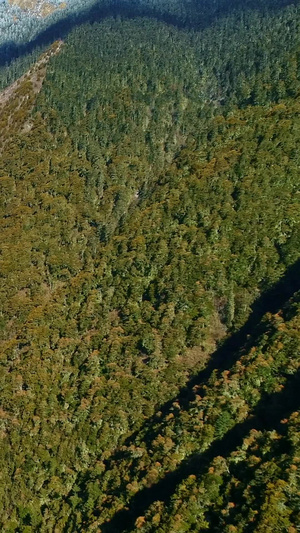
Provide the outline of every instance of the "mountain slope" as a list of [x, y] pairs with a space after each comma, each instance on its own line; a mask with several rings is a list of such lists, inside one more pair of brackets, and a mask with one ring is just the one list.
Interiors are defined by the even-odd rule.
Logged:
[[[299, 8], [292, 6], [275, 14], [233, 13], [201, 32], [182, 30], [150, 19], [108, 20], [74, 29], [56, 55], [50, 51], [36, 92], [29, 80], [3, 97], [0, 164], [1, 194], [1, 444], [1, 527], [3, 531], [93, 531], [144, 530], [187, 531], [197, 527], [246, 531], [248, 521], [262, 531], [279, 488], [279, 524], [293, 528], [297, 521], [297, 488], [283, 471], [297, 464], [297, 414], [283, 390], [282, 416], [288, 420], [283, 433], [275, 415], [268, 420], [280, 386], [290, 387], [294, 396], [298, 365], [298, 294], [282, 312], [267, 303], [262, 310], [274, 313], [247, 331], [252, 337], [242, 350], [245, 340], [232, 349], [234, 364], [224, 368], [220, 345], [243, 328], [266, 292], [290, 272], [290, 267], [299, 260], [299, 32]], [[268, 498], [262, 502], [263, 514], [258, 516], [253, 494], [263, 494], [268, 466], [279, 472], [268, 480]], [[200, 389], [170, 411], [169, 407], [190, 379]], [[251, 481], [251, 463], [259, 465], [251, 490], [235, 470], [236, 456]], [[156, 503], [156, 484], [170, 479], [168, 502]], [[274, 455], [252, 459], [257, 444]], [[203, 467], [193, 469], [197, 454], [207, 453]], [[216, 373], [209, 377], [215, 349], [218, 353]], [[217, 451], [222, 442], [227, 452], [219, 461]], [[294, 278], [288, 296], [300, 288]], [[249, 444], [241, 451], [240, 431]], [[215, 478], [205, 475], [208, 468], [217, 470]], [[198, 371], [204, 371], [205, 382], [197, 382]], [[291, 448], [294, 459], [290, 464], [286, 454]], [[161, 409], [167, 413], [161, 419], [154, 416]], [[164, 476], [178, 468], [179, 473], [170, 478]], [[186, 471], [191, 477], [184, 489]]]
[[[181, 398], [175, 398], [164, 413], [160, 413], [133, 438], [127, 440], [112, 458], [105, 462], [105, 472], [101, 475], [91, 470], [83, 491], [86, 496], [86, 515], [91, 517], [91, 508], [97, 508], [96, 523], [104, 531], [230, 531], [271, 531], [296, 530], [299, 520], [299, 392], [299, 292], [276, 314], [267, 314], [251, 332], [248, 342], [236, 353], [229, 356], [237, 362], [223, 371], [215, 370], [206, 382], [198, 382]], [[103, 526], [104, 519], [110, 516], [114, 517]]]

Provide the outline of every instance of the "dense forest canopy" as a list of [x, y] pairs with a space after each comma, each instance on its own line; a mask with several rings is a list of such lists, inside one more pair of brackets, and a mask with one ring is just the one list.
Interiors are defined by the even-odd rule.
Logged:
[[297, 532], [299, 525], [299, 460], [299, 319], [300, 201], [299, 197], [300, 129], [300, 5], [285, 1], [141, 1], [133, 3], [104, 3], [57, 23], [45, 18], [40, 36], [30, 43], [2, 47], [0, 110], [0, 181], [1, 185], [0, 290], [0, 417], [0, 528], [6, 532], [53, 532], [95, 531], [104, 533], [213, 531], [220, 532]]
[[54, 0], [4, 0], [0, 5], [0, 67], [12, 61], [38, 51], [42, 47], [49, 46], [55, 39], [66, 37], [71, 30], [81, 24], [98, 22], [108, 17], [118, 17], [133, 18], [142, 16], [166, 23], [170, 23], [176, 27], [194, 29], [199, 30], [211, 25], [228, 14], [235, 11], [242, 14], [248, 11], [258, 11], [265, 14], [296, 3], [291, 0], [174, 0], [70, 0], [63, 1]]

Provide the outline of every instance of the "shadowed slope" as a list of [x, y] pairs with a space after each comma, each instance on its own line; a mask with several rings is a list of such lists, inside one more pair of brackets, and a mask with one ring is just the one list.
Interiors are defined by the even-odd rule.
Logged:
[[250, 9], [259, 10], [263, 12], [269, 9], [279, 9], [295, 3], [291, 0], [267, 1], [251, 0], [246, 3], [240, 0], [234, 0], [229, 3], [221, 0], [216, 4], [212, 5], [210, 2], [204, 1], [199, 10], [199, 3], [194, 1], [193, 3], [187, 1], [183, 2], [182, 12], [187, 15], [180, 17], [170, 12], [146, 6], [139, 2], [133, 3], [127, 1], [121, 2], [116, 1], [108, 4], [102, 2], [98, 2], [90, 8], [82, 11], [77, 14], [68, 15], [53, 23], [46, 29], [40, 32], [34, 40], [24, 44], [15, 44], [13, 41], [4, 43], [0, 47], [0, 67], [9, 64], [15, 59], [33, 52], [36, 48], [48, 46], [56, 39], [65, 39], [71, 30], [80, 25], [87, 23], [99, 22], [104, 19], [110, 17], [119, 17], [132, 19], [138, 17], [144, 17], [149, 18], [181, 28], [193, 29], [197, 30], [202, 29], [210, 25], [216, 20], [234, 10], [246, 10]]
[[127, 438], [124, 444], [129, 447], [139, 433], [143, 432], [145, 440], [152, 440], [155, 436], [153, 429], [153, 424], [156, 423], [168, 413], [172, 407], [174, 402], [178, 401], [182, 409], [188, 409], [190, 402], [193, 401], [195, 395], [193, 388], [197, 385], [205, 384], [214, 370], [222, 371], [230, 368], [237, 360], [240, 356], [239, 350], [244, 346], [248, 338], [251, 345], [254, 345], [261, 334], [263, 327], [260, 323], [263, 317], [267, 313], [277, 313], [283, 306], [300, 288], [300, 259], [286, 271], [285, 276], [268, 291], [261, 296], [252, 306], [252, 313], [244, 326], [225, 340], [221, 346], [212, 354], [206, 367], [190, 380], [184, 388], [180, 391], [178, 395], [167, 402], [162, 406], [157, 406], [160, 412], [160, 416], [155, 415], [146, 421], [144, 426]]
[[[299, 261], [294, 266], [289, 269], [287, 275], [268, 292], [257, 301], [250, 319], [246, 325], [230, 339], [214, 354], [211, 364], [185, 387], [178, 396], [160, 408], [158, 416], [154, 416], [138, 431], [125, 441], [126, 446], [122, 446], [109, 460], [105, 461], [105, 475], [99, 479], [100, 484], [112, 483], [108, 500], [104, 499], [101, 507], [95, 508], [93, 516], [101, 518], [103, 512], [116, 502], [116, 509], [121, 503], [125, 506], [101, 527], [105, 533], [134, 530], [135, 520], [145, 514], [154, 502], [160, 501], [168, 505], [178, 486], [186, 477], [198, 475], [199, 481], [208, 469], [210, 462], [219, 456], [227, 457], [240, 446], [251, 430], [262, 431], [276, 431], [283, 435], [287, 427], [280, 424], [281, 419], [287, 419], [299, 405], [299, 370], [291, 377], [289, 364], [285, 365], [272, 349], [281, 343], [280, 327], [274, 326], [272, 317], [280, 316], [295, 325], [285, 335], [295, 335], [297, 326], [292, 320], [297, 318], [297, 295], [291, 299], [295, 290], [299, 289]], [[232, 374], [234, 383], [240, 380], [239, 389], [234, 389], [238, 399], [244, 398], [244, 386], [248, 391], [248, 410], [251, 403], [252, 394], [255, 405], [255, 382], [260, 375], [259, 366], [274, 356], [272, 364], [277, 371], [272, 371], [277, 385], [271, 380], [268, 385], [268, 372], [258, 387], [260, 391], [260, 399], [241, 422], [239, 416], [244, 417], [246, 413], [237, 416], [232, 426], [224, 422], [225, 432], [214, 440], [205, 442], [205, 427], [215, 424], [216, 420], [210, 420], [209, 416], [215, 410], [221, 409], [217, 422], [227, 415], [227, 409], [231, 410], [229, 396], [225, 405], [218, 398], [227, 398], [219, 387], [223, 379], [222, 370], [231, 368], [231, 372], [224, 372], [225, 376]], [[156, 448], [158, 441], [162, 444], [167, 441], [168, 437], [172, 438], [174, 447], [171, 454], [193, 443], [191, 455], [175, 466], [171, 465], [169, 454], [164, 448]], [[158, 481], [149, 481], [148, 474], [157, 465], [164, 468], [164, 477]], [[91, 477], [86, 473], [78, 483], [82, 491], [81, 496], [85, 500], [85, 489], [94, 478], [91, 470]], [[144, 488], [132, 496], [129, 487], [137, 483], [144, 483]], [[245, 375], [250, 375], [244, 383], [243, 371], [239, 375], [237, 368], [245, 368]], [[204, 453], [195, 453], [195, 442], [199, 443], [196, 448], [204, 449]], [[215, 377], [209, 380], [213, 370], [219, 370]], [[294, 345], [288, 353], [293, 361]], [[114, 481], [120, 471], [119, 485]], [[205, 420], [201, 430], [195, 429]], [[214, 405], [211, 411], [204, 406]], [[232, 369], [238, 360], [240, 366]], [[297, 356], [295, 351], [295, 363], [297, 368]], [[125, 493], [129, 499], [122, 500]], [[253, 387], [251, 394], [247, 388]], [[265, 392], [272, 389], [277, 392]], [[203, 405], [200, 398], [204, 398]]]
[[184, 479], [190, 475], [200, 476], [204, 474], [213, 458], [220, 455], [224, 458], [242, 444], [243, 440], [251, 430], [271, 430], [275, 429], [279, 432], [285, 431], [280, 424], [281, 419], [286, 418], [299, 407], [300, 370], [294, 375], [288, 377], [284, 388], [282, 392], [263, 396], [250, 417], [227, 432], [223, 438], [213, 442], [207, 451], [201, 454], [195, 454], [183, 461], [176, 471], [170, 473], [157, 483], [138, 492], [131, 500], [127, 509], [116, 514], [111, 521], [102, 527], [103, 533], [115, 533], [130, 530], [138, 516], [143, 515], [149, 506], [155, 501], [159, 500], [168, 503], [178, 484]]

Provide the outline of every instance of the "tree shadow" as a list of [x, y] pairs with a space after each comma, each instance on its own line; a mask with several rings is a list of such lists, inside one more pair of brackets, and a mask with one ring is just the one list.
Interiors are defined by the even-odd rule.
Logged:
[[284, 425], [279, 422], [284, 418], [288, 418], [290, 414], [299, 408], [300, 400], [299, 390], [300, 384], [300, 369], [294, 375], [288, 376], [283, 390], [278, 392], [263, 396], [254, 410], [252, 415], [243, 422], [237, 424], [221, 438], [214, 441], [206, 451], [198, 454], [194, 454], [182, 462], [176, 470], [165, 475], [165, 477], [151, 486], [143, 489], [133, 496], [125, 509], [117, 512], [110, 521], [101, 526], [102, 533], [116, 533], [130, 531], [134, 526], [136, 520], [139, 516], [144, 515], [150, 505], [157, 501], [161, 501], [168, 504], [178, 485], [190, 475], [202, 476], [207, 470], [211, 461], [218, 456], [227, 457], [238, 447], [242, 445], [244, 439], [251, 430], [277, 430], [279, 434], [284, 434], [286, 430]]
[[[194, 388], [197, 384], [197, 394], [201, 393], [199, 386], [204, 385], [214, 370], [222, 371], [230, 368], [241, 356], [245, 351], [250, 349], [266, 331], [266, 325], [269, 330], [271, 325], [261, 320], [267, 312], [274, 314], [283, 309], [283, 315], [290, 320], [296, 312], [296, 307], [290, 306], [284, 310], [285, 304], [291, 299], [300, 288], [300, 259], [294, 265], [288, 268], [283, 278], [257, 300], [252, 307], [252, 312], [246, 324], [229, 338], [224, 343], [212, 356], [206, 368], [193, 377], [177, 396], [157, 408], [161, 414], [150, 417], [143, 426], [132, 434], [123, 442], [123, 446], [118, 450], [105, 462], [107, 471], [114, 469], [119, 461], [126, 460], [130, 451], [125, 449], [133, 445], [138, 445], [140, 435], [143, 443], [151, 443], [163, 430], [167, 424], [166, 415], [173, 410], [174, 401], [179, 402], [181, 411], [188, 409], [195, 396]], [[250, 417], [245, 421], [237, 425], [221, 439], [213, 442], [208, 450], [202, 454], [196, 454], [181, 463], [177, 470], [168, 474], [160, 481], [151, 487], [144, 489], [135, 495], [129, 503], [129, 507], [116, 514], [110, 522], [101, 527], [104, 533], [117, 533], [132, 527], [136, 518], [144, 513], [150, 504], [157, 500], [168, 502], [179, 482], [185, 477], [191, 474], [201, 475], [209, 463], [215, 456], [229, 453], [241, 443], [243, 439], [251, 429], [275, 429], [282, 418], [286, 418], [299, 404], [297, 388], [300, 384], [300, 378], [299, 373], [287, 379], [286, 386], [282, 392], [269, 395], [264, 395]], [[113, 498], [125, 492], [128, 479], [110, 494]], [[80, 485], [84, 487], [89, 480], [90, 474], [86, 472], [81, 479]], [[283, 425], [279, 431], [284, 431]], [[81, 496], [84, 498], [84, 489]]]
[[[142, 426], [123, 441], [123, 446], [130, 446], [141, 432], [145, 441], [152, 441], [162, 429], [154, 430], [152, 427], [160, 422], [165, 423], [164, 419], [166, 415], [173, 411], [173, 405], [175, 401], [179, 403], [181, 410], [188, 409], [189, 405], [195, 398], [194, 387], [198, 387], [206, 383], [210, 377], [214, 370], [224, 371], [230, 369], [241, 356], [241, 352], [247, 345], [247, 349], [256, 344], [259, 338], [265, 331], [265, 326], [261, 321], [265, 314], [269, 312], [273, 314], [278, 312], [283, 308], [285, 304], [300, 288], [300, 258], [297, 262], [288, 268], [285, 274], [274, 286], [264, 293], [254, 302], [250, 316], [244, 326], [227, 338], [216, 351], [212, 354], [206, 367], [188, 381], [186, 385], [179, 391], [177, 395], [161, 406], [156, 406], [159, 411], [159, 415], [155, 414], [146, 420]], [[198, 389], [196, 393], [201, 395], [201, 390]]]
[[219, 0], [215, 2], [204, 0], [199, 4], [199, 0], [182, 0], [182, 15], [177, 15], [145, 5], [142, 1], [138, 0], [134, 2], [117, 0], [113, 2], [106, 3], [100, 0], [88, 9], [82, 10], [76, 14], [70, 14], [51, 24], [44, 30], [39, 33], [36, 38], [27, 43], [17, 44], [12, 41], [5, 42], [0, 47], [0, 67], [9, 65], [14, 60], [31, 53], [38, 48], [44, 48], [50, 45], [57, 39], [65, 39], [72, 29], [86, 23], [99, 22], [109, 17], [118, 17], [130, 19], [141, 17], [153, 19], [163, 23], [169, 24], [181, 29], [199, 30], [211, 25], [216, 20], [234, 10], [258, 10], [265, 13], [268, 9], [274, 10], [280, 9], [294, 3], [294, 0], [247, 0], [230, 0]]

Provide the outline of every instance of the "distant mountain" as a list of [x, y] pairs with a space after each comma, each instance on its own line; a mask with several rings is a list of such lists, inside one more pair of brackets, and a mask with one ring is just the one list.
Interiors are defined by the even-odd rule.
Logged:
[[29, 41], [50, 24], [62, 17], [68, 10], [80, 8], [81, 3], [73, 0], [59, 1], [61, 0], [3, 0], [0, 3], [0, 46], [6, 43], [23, 43]]

